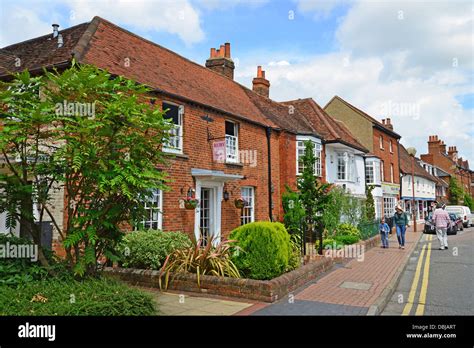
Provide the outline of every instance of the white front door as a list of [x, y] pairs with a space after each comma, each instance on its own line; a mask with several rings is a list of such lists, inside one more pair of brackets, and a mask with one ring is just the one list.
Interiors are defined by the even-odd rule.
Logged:
[[221, 232], [221, 204], [223, 187], [223, 183], [217, 182], [208, 182], [197, 180], [196, 185], [196, 197], [199, 201], [199, 204], [195, 211], [195, 236], [198, 241], [201, 237], [203, 240], [203, 245], [205, 245], [209, 236], [214, 238], [214, 244], [218, 244], [220, 242]]

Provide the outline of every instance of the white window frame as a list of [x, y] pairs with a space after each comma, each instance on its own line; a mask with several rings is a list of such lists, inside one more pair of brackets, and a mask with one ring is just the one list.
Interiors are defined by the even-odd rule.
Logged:
[[226, 162], [229, 163], [237, 163], [239, 160], [239, 140], [238, 142], [239, 134], [239, 124], [233, 121], [229, 120], [225, 120], [225, 124], [228, 122], [233, 124], [234, 128], [234, 135], [228, 135], [226, 132], [225, 136], [226, 150]]
[[389, 149], [390, 153], [393, 153], [393, 145], [392, 140], [389, 140]]
[[383, 208], [384, 216], [393, 216], [395, 213], [396, 199], [395, 197], [385, 196], [383, 198]]
[[[161, 230], [163, 221], [163, 191], [160, 189], [153, 189], [153, 196], [154, 202], [158, 206], [149, 206], [147, 201], [145, 204], [145, 209], [150, 213], [148, 214], [151, 218], [147, 220], [145, 219], [139, 222], [139, 226], [134, 227], [136, 230], [145, 229], [145, 225], [147, 222], [150, 226], [156, 223], [156, 228]], [[153, 217], [153, 210], [157, 211], [157, 217], [155, 220]], [[151, 227], [147, 229], [155, 229]]]
[[302, 169], [300, 172], [300, 158], [304, 157], [304, 152], [305, 148], [304, 143], [308, 140], [312, 142], [314, 146], [314, 154], [316, 159], [315, 164], [314, 172], [316, 177], [322, 177], [322, 146], [321, 142], [317, 140], [318, 139], [313, 137], [307, 136], [297, 136], [296, 143], [296, 172], [298, 176], [302, 174], [304, 167], [302, 164]]
[[[365, 176], [366, 184], [371, 185], [380, 185], [380, 162], [376, 160], [370, 159], [366, 159], [365, 164]], [[368, 180], [367, 175], [369, 167], [372, 171], [372, 181]]]
[[383, 141], [383, 137], [381, 134], [379, 137], [379, 145], [380, 149], [384, 150], [382, 149], [384, 149]]
[[[337, 162], [337, 180], [340, 181], [346, 181], [355, 182], [355, 176], [356, 172], [355, 163], [355, 155], [346, 151], [344, 152], [336, 152]], [[341, 158], [344, 165], [344, 174], [342, 178], [340, 175], [340, 170], [339, 172]]]
[[[179, 124], [174, 127], [175, 128], [170, 129], [170, 142], [167, 144], [163, 144], [163, 152], [183, 154], [183, 138], [184, 116], [184, 106], [171, 102], [165, 100], [162, 103], [162, 111], [165, 111], [164, 103], [165, 104], [176, 106], [179, 108], [178, 113], [178, 120]], [[171, 140], [173, 139], [177, 139], [177, 146], [170, 146]]]
[[385, 161], [381, 160], [380, 168], [382, 169], [380, 169], [381, 181], [384, 182], [385, 182], [384, 167], [384, 162]]
[[390, 173], [391, 183], [394, 183], [394, 166], [392, 162], [390, 165]]
[[[246, 202], [244, 208], [242, 208], [241, 213], [241, 225], [256, 221], [255, 220], [255, 188], [251, 186], [244, 186], [242, 187], [241, 188], [241, 196], [244, 200]], [[246, 212], [250, 212], [247, 215]]]

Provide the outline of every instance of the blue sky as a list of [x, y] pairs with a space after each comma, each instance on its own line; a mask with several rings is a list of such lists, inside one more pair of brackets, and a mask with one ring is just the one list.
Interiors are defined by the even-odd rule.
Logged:
[[[225, 42], [231, 42], [232, 57], [236, 63], [235, 80], [249, 87], [258, 65], [262, 65], [271, 84], [270, 95], [274, 100], [287, 100], [312, 96], [322, 107], [335, 93], [377, 118], [391, 117], [396, 131], [403, 135], [402, 144], [417, 147], [419, 153], [427, 152], [426, 143], [429, 135], [436, 134], [450, 146], [455, 145], [474, 167], [474, 147], [473, 28], [472, 5], [470, 1], [398, 1], [310, 0], [226, 0], [95, 0], [19, 0], [10, 2], [0, 0], [0, 47], [51, 32], [51, 24], [56, 21], [63, 28], [90, 20], [94, 15], [98, 15], [203, 65], [209, 54], [209, 49]], [[398, 112], [406, 105], [411, 112]]]

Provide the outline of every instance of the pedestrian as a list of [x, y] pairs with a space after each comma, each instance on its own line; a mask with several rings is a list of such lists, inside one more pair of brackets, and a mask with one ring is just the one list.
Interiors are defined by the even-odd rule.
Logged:
[[434, 212], [432, 218], [434, 225], [435, 225], [437, 237], [440, 243], [440, 247], [439, 250], [443, 250], [448, 249], [447, 234], [447, 229], [450, 223], [450, 218], [448, 212], [444, 209], [446, 205], [439, 203], [436, 210]]
[[407, 215], [403, 210], [401, 206], [402, 205], [397, 205], [396, 208], [396, 212], [393, 217], [394, 225], [395, 223], [397, 237], [399, 244], [399, 249], [405, 249], [405, 237], [406, 229], [408, 226], [408, 219]]
[[382, 247], [383, 248], [389, 248], [389, 242], [388, 237], [390, 229], [389, 225], [385, 222], [385, 218], [383, 216], [381, 219], [381, 222], [379, 226], [379, 230], [381, 235]]

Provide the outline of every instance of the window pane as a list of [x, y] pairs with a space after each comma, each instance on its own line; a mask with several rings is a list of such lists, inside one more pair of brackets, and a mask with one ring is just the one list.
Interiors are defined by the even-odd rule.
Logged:
[[228, 135], [236, 136], [237, 135], [235, 131], [236, 126], [233, 122], [227, 121], [225, 121], [225, 134]]
[[172, 119], [174, 124], [177, 125], [181, 124], [180, 123], [179, 114], [179, 106], [174, 105], [165, 103], [163, 103], [163, 111], [167, 111], [166, 112], [164, 116], [165, 119]]

